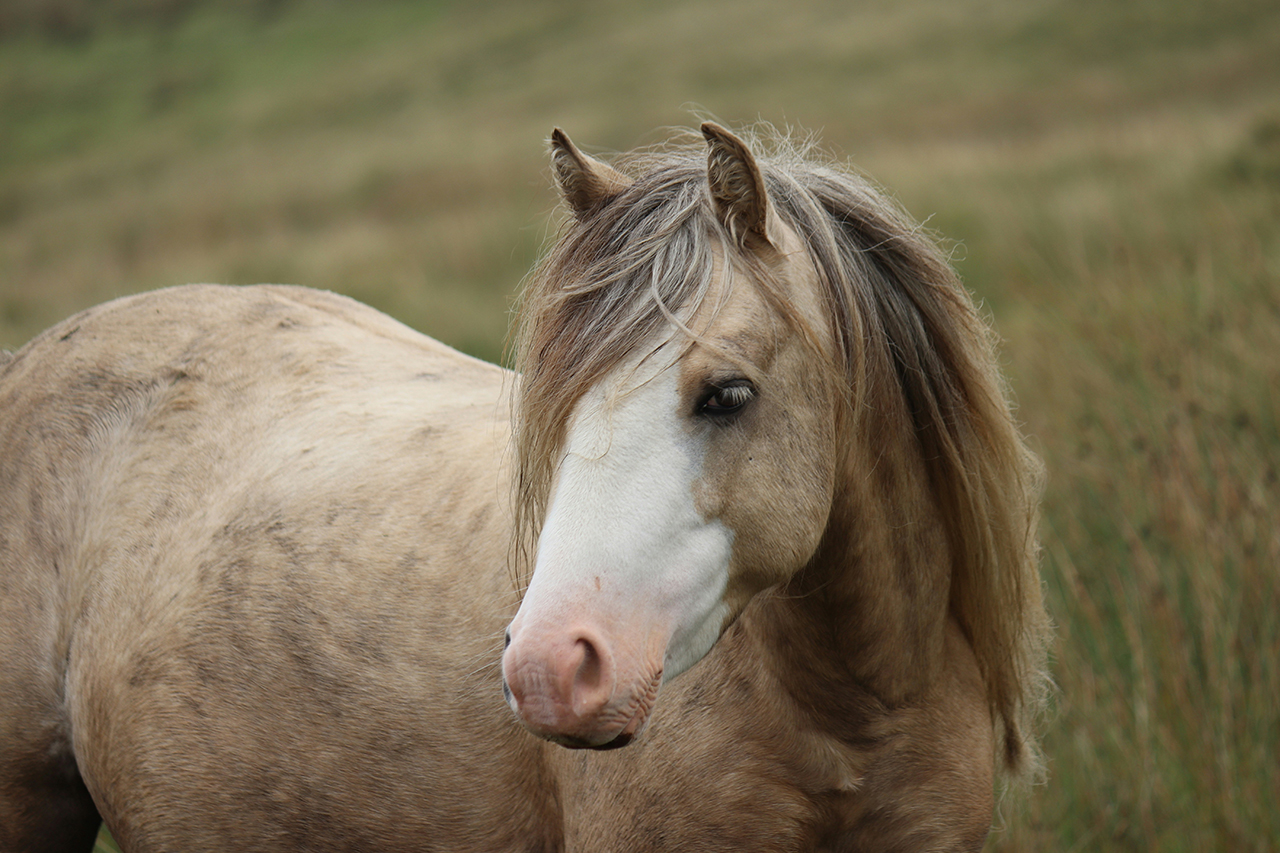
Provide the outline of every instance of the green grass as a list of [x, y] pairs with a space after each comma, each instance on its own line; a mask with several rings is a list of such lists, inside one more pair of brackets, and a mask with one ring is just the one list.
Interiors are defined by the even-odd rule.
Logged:
[[108, 830], [104, 827], [100, 833], [94, 848], [93, 853], [120, 853], [120, 849]]
[[1008, 804], [991, 850], [1272, 850], [1280, 843], [1280, 503], [1280, 6], [1260, 1], [1132, 3], [923, 0], [912, 4], [715, 2], [561, 3], [211, 3], [168, 1], [183, 8], [161, 23], [102, 13], [68, 32], [19, 31], [0, 41], [0, 343], [12, 348], [65, 315], [114, 295], [186, 281], [291, 281], [348, 292], [431, 334], [486, 358], [500, 358], [515, 289], [555, 224], [542, 141], [558, 123], [588, 150], [608, 152], [663, 139], [662, 126], [693, 123], [695, 105], [731, 124], [762, 118], [820, 132], [825, 145], [888, 185], [914, 214], [955, 242], [955, 262], [1006, 338], [1005, 358], [1024, 420], [1050, 471], [1042, 531], [1047, 598], [1059, 632], [1054, 668], [1059, 696], [1044, 728], [1049, 780]]

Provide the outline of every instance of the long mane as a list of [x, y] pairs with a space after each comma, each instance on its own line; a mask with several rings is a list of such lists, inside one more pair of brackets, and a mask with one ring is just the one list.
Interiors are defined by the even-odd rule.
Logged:
[[[983, 674], [1001, 748], [1002, 766], [1014, 776], [1027, 776], [1040, 766], [1033, 721], [1046, 701], [1045, 657], [1051, 631], [1042, 606], [1035, 533], [1043, 469], [1018, 430], [995, 356], [995, 338], [935, 242], [886, 197], [851, 172], [815, 158], [810, 147], [766, 129], [744, 136], [758, 159], [774, 212], [804, 239], [819, 276], [838, 352], [827, 354], [845, 389], [849, 424], [877, 394], [898, 394], [910, 416], [952, 550], [949, 610], [966, 633]], [[668, 147], [621, 157], [613, 167], [634, 177], [634, 182], [593, 213], [567, 222], [563, 234], [525, 284], [516, 347], [517, 367], [523, 375], [516, 405], [516, 481], [517, 559], [526, 565], [540, 528], [569, 418], [577, 401], [592, 385], [666, 324], [692, 315], [709, 292], [716, 255], [736, 252], [714, 213], [707, 185], [705, 146], [693, 135]]]

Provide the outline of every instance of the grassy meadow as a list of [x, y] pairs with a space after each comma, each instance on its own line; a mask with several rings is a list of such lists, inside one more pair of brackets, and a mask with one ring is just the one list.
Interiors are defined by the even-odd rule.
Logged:
[[829, 0], [673, 2], [325, 2], [321, 0], [6, 0], [0, 10], [0, 347], [14, 348], [69, 313], [121, 294], [190, 281], [299, 283], [348, 293], [470, 353], [501, 360], [517, 286], [557, 223], [543, 143], [555, 124], [597, 154], [656, 142], [705, 113], [731, 125], [762, 119], [819, 133], [824, 147], [874, 177], [950, 243], [956, 264], [999, 328], [1020, 415], [1050, 471], [1042, 527], [1045, 588], [1058, 633], [1053, 665], [1058, 694], [1043, 729], [1050, 770], [1046, 783], [1006, 800], [989, 850], [1260, 851], [1280, 849], [1280, 6], [1273, 1], [931, 0], [890, 5]]

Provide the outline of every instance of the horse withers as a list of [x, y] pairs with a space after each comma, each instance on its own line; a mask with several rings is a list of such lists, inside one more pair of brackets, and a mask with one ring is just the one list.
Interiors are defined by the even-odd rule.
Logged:
[[987, 834], [997, 780], [1034, 774], [1047, 628], [1034, 552], [1039, 469], [1014, 426], [987, 328], [935, 245], [865, 182], [774, 137], [744, 139], [708, 122], [697, 139], [603, 163], [553, 134], [553, 172], [572, 216], [523, 293], [516, 375], [464, 356], [346, 298], [295, 287], [186, 287], [130, 297], [84, 312], [39, 336], [0, 367], [0, 851], [88, 850], [103, 819], [126, 851], [315, 849], [529, 851], [980, 849]]

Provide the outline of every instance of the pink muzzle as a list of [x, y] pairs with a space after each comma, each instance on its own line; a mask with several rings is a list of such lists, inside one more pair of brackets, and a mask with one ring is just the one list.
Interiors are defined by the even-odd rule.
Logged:
[[532, 733], [565, 746], [575, 748], [609, 749], [624, 746], [642, 731], [647, 722], [661, 684], [665, 643], [628, 643], [584, 623], [555, 624], [544, 618], [528, 625], [519, 613], [507, 631], [507, 645], [503, 658], [504, 692], [517, 717]]

